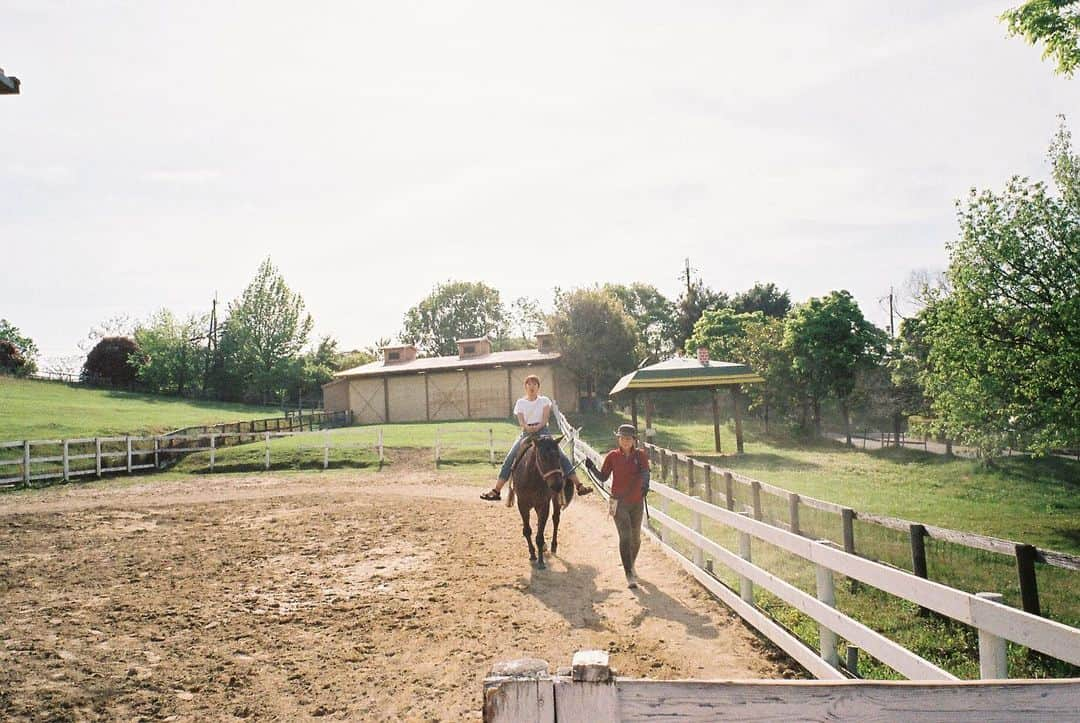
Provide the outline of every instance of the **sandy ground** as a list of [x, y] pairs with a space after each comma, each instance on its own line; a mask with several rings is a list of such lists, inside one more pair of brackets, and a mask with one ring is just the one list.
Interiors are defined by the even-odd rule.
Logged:
[[27, 495], [0, 496], [0, 718], [43, 720], [118, 719], [479, 719], [483, 678], [495, 661], [536, 656], [563, 667], [577, 649], [607, 648], [620, 675], [660, 678], [747, 678], [792, 676], [787, 659], [756, 639], [741, 622], [680, 571], [646, 539], [637, 568], [645, 582], [639, 591], [627, 590], [618, 561], [615, 531], [596, 495], [575, 502], [564, 514], [558, 554], [542, 572], [531, 567], [516, 510], [478, 500], [480, 489], [419, 459], [368, 475], [332, 474], [215, 476], [179, 482], [164, 480], [129, 485], [54, 488]]

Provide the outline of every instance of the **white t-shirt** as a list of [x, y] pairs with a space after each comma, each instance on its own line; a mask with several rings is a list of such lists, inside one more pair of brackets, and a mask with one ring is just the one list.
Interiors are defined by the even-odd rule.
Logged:
[[547, 396], [539, 395], [535, 400], [531, 401], [524, 397], [518, 399], [514, 407], [514, 412], [515, 416], [520, 413], [524, 415], [524, 420], [527, 425], [531, 424], [535, 424], [543, 422], [543, 409], [552, 405], [551, 401]]

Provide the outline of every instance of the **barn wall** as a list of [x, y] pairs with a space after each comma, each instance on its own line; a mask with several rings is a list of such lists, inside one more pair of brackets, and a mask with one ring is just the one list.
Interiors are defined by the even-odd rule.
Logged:
[[506, 369], [475, 370], [469, 372], [470, 408], [472, 418], [485, 418], [506, 417], [511, 408], [512, 402], [508, 397], [508, 379]]
[[328, 383], [322, 387], [323, 395], [323, 406], [326, 411], [338, 412], [350, 409], [349, 400], [349, 381], [346, 379], [340, 379]]
[[555, 398], [561, 410], [565, 413], [577, 412], [579, 408], [579, 390], [577, 377], [561, 366], [556, 366], [554, 370], [555, 380]]
[[385, 405], [383, 379], [379, 377], [363, 379], [351, 380], [349, 387], [349, 402], [354, 414], [354, 422], [361, 424], [385, 423]]
[[393, 376], [387, 377], [389, 388], [389, 402], [390, 422], [423, 421], [427, 419], [427, 397], [425, 389], [425, 375]]
[[448, 372], [450, 373], [428, 374], [428, 400], [431, 420], [448, 420], [465, 419], [468, 415], [468, 404], [466, 394], [466, 378], [464, 372]]

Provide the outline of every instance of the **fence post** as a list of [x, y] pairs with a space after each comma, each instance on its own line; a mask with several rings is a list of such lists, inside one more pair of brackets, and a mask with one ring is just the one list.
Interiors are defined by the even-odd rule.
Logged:
[[378, 454], [380, 463], [384, 462], [383, 436], [383, 432], [381, 426], [377, 431]]
[[799, 510], [800, 496], [795, 493], [789, 493], [789, 509], [790, 531], [795, 534], [801, 534], [799, 515]]
[[439, 430], [436, 428], [435, 439], [434, 459], [436, 467], [438, 467], [441, 457]]
[[[979, 628], [979, 655], [980, 679], [1004, 679], [1008, 677], [1007, 644], [1006, 640]], [[975, 596], [1001, 605], [1003, 596], [997, 593], [981, 592]]]
[[734, 491], [734, 483], [733, 476], [730, 471], [725, 471], [723, 474], [725, 485], [725, 496], [726, 506], [729, 511], [734, 511], [735, 506]]
[[159, 456], [160, 448], [160, 437], [155, 435], [154, 440], [154, 461], [155, 469], [160, 469], [160, 460]]
[[[738, 539], [739, 555], [742, 559], [748, 562], [752, 562], [751, 539], [749, 533], [739, 530], [737, 534]], [[754, 601], [753, 588], [753, 584], [750, 579], [742, 575], [738, 575], [739, 579], [740, 596], [743, 601], [752, 605]], [[747, 516], [747, 512], [740, 512], [739, 515]]]
[[330, 435], [329, 431], [324, 431], [324, 455], [323, 466], [324, 470], [328, 469], [329, 458], [330, 440]]
[[130, 435], [125, 436], [126, 448], [126, 461], [127, 473], [130, 474], [132, 473], [132, 452], [131, 439]]
[[[693, 553], [693, 560], [696, 567], [701, 568], [704, 566], [704, 553], [700, 546], [694, 542]], [[693, 530], [699, 534], [703, 534], [702, 523], [702, 518], [701, 513], [695, 510], [692, 514], [692, 520]]]
[[31, 484], [31, 445], [29, 440], [24, 440], [23, 447], [23, 471], [24, 485], [28, 488]]
[[[910, 525], [909, 531], [913, 573], [917, 576], [927, 580], [928, 574], [925, 549], [925, 540], [926, 532], [925, 527], [921, 524], [915, 523]], [[924, 616], [929, 615], [930, 611], [926, 608], [920, 606], [919, 611], [919, 615]]]
[[[853, 530], [854, 510], [846, 507], [841, 509], [842, 531], [842, 536], [844, 551], [850, 554], [855, 554], [854, 529]], [[855, 592], [858, 588], [858, 580], [849, 577], [848, 579], [850, 592]]]
[[693, 496], [695, 491], [695, 462], [692, 457], [687, 457], [688, 466], [687, 483], [687, 494]]
[[101, 447], [100, 438], [95, 437], [94, 441], [95, 445], [95, 466], [96, 476], [100, 478], [102, 474]]
[[1029, 544], [1016, 544], [1015, 553], [1023, 608], [1026, 612], [1036, 615], [1041, 615], [1035, 568], [1036, 554], [1036, 548]]
[[679, 454], [672, 452], [671, 459], [672, 486], [676, 489], [678, 489], [679, 472], [678, 466], [679, 460]]
[[[835, 608], [835, 590], [832, 570], [818, 563], [815, 563], [817, 595], [819, 601]], [[821, 657], [831, 666], [837, 667], [839, 663], [837, 648], [837, 637], [836, 633], [823, 624], [819, 624], [819, 640]], [[825, 540], [818, 540], [816, 544], [828, 546], [832, 545], [831, 541]]]
[[211, 433], [210, 438], [210, 458], [209, 469], [211, 473], [214, 471], [216, 458], [216, 434]]
[[63, 479], [65, 483], [70, 481], [69, 447], [69, 442], [65, 439], [62, 443], [62, 446]]
[[[490, 464], [494, 465], [495, 463], [494, 443], [493, 432], [493, 428], [489, 428], [489, 458]], [[573, 440], [571, 436], [571, 453], [571, 457], [573, 454]]]
[[270, 432], [265, 432], [265, 469], [269, 471], [270, 465], [270, 449], [269, 445], [270, 439]]
[[759, 480], [752, 480], [751, 486], [752, 488], [752, 502], [754, 519], [760, 521], [762, 520], [761, 492], [761, 486]]
[[707, 464], [704, 466], [706, 501], [710, 504], [714, 504], [714, 496], [712, 480], [712, 465]]
[[660, 460], [660, 477], [662, 481], [667, 482], [667, 459], [666, 450], [660, 448], [659, 452]]
[[859, 677], [858, 669], [859, 667], [859, 657], [860, 651], [859, 647], [853, 645], [849, 642], [846, 649], [846, 669], [854, 676]]

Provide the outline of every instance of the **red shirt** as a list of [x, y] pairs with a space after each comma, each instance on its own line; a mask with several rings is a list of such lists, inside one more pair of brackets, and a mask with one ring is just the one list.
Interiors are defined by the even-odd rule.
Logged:
[[[643, 498], [642, 481], [640, 471], [649, 469], [649, 462], [647, 453], [643, 450], [635, 450], [630, 454], [624, 454], [621, 449], [614, 449], [605, 456], [601, 472], [601, 478], [606, 479], [608, 475], [613, 473], [611, 488], [612, 495], [616, 498], [629, 504], [640, 502]], [[638, 464], [635, 463], [633, 455], [637, 455]]]

